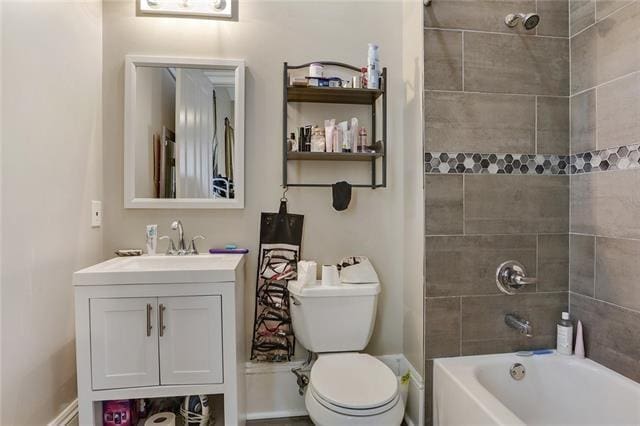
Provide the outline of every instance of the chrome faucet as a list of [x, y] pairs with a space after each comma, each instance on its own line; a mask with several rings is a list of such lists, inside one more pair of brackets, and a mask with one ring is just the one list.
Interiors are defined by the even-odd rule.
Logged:
[[510, 327], [519, 331], [523, 335], [527, 337], [533, 337], [533, 328], [530, 323], [530, 322], [519, 317], [515, 314], [505, 314], [505, 323]]
[[186, 254], [186, 244], [184, 238], [184, 233], [183, 226], [180, 220], [175, 220], [171, 225], [171, 229], [173, 230], [177, 230], [178, 232], [178, 246], [177, 248], [178, 254]]
[[165, 254], [171, 256], [198, 255], [199, 253], [196, 246], [196, 240], [201, 239], [206, 239], [202, 235], [198, 235], [193, 238], [188, 249], [185, 241], [183, 225], [180, 220], [175, 220], [171, 225], [171, 229], [178, 231], [178, 241], [177, 248], [172, 239], [167, 236], [162, 236], [158, 239], [162, 240], [167, 239], [168, 241], [168, 246]]

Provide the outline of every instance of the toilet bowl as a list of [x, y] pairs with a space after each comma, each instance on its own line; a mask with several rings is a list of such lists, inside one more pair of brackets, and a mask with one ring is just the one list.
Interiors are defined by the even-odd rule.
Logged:
[[[306, 284], [291, 280], [288, 285], [294, 334], [300, 343], [309, 351], [318, 354], [318, 358], [312, 366], [305, 396], [305, 404], [312, 421], [319, 426], [364, 425], [397, 426], [401, 424], [404, 412], [404, 401], [400, 394], [398, 379], [392, 370], [375, 357], [359, 352], [366, 347], [373, 332], [378, 296], [381, 290], [380, 282], [342, 283], [334, 285]], [[369, 280], [377, 279], [374, 273]]]
[[398, 379], [388, 366], [370, 355], [359, 353], [321, 354], [312, 367], [309, 384], [305, 396], [305, 404], [311, 420], [318, 426], [361, 425], [397, 426], [401, 423], [404, 411], [404, 402], [399, 392]]

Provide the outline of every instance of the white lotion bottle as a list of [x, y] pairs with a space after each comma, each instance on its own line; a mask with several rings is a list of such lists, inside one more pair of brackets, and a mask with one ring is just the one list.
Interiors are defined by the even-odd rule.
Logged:
[[557, 353], [565, 355], [572, 355], [573, 329], [573, 325], [570, 320], [569, 313], [567, 312], [562, 312], [562, 316], [560, 320], [557, 325]]
[[148, 255], [155, 255], [156, 253], [158, 239], [157, 228], [157, 224], [153, 224], [151, 225], [147, 225], [146, 230], [146, 247]]

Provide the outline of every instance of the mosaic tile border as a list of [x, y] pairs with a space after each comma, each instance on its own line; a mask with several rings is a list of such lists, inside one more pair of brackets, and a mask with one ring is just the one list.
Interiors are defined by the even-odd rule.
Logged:
[[640, 144], [630, 144], [632, 145], [621, 146], [575, 154], [570, 156], [570, 174], [578, 174], [598, 172], [622, 170], [635, 169], [640, 168]]
[[428, 152], [424, 154], [425, 168], [425, 173], [434, 174], [473, 174], [515, 174], [524, 175], [528, 174], [539, 175], [564, 175], [569, 174], [569, 156], [533, 154], [494, 154], [472, 153], [454, 153]]
[[569, 155], [515, 154], [454, 153], [446, 152], [428, 152], [424, 154], [425, 173], [430, 174], [506, 174], [529, 175], [567, 175], [622, 170], [636, 169], [640, 168], [640, 144], [633, 144]]

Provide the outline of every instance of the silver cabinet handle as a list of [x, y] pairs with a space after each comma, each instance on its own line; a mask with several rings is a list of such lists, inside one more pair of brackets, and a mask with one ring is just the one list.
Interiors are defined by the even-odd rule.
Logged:
[[160, 304], [159, 307], [159, 333], [160, 337], [163, 337], [165, 328], [166, 328], [164, 324], [164, 312], [166, 308], [164, 304]]
[[152, 328], [151, 321], [151, 316], [152, 306], [151, 304], [147, 304], [146, 309], [146, 316], [147, 314], [146, 321], [146, 333], [147, 337], [150, 337]]

